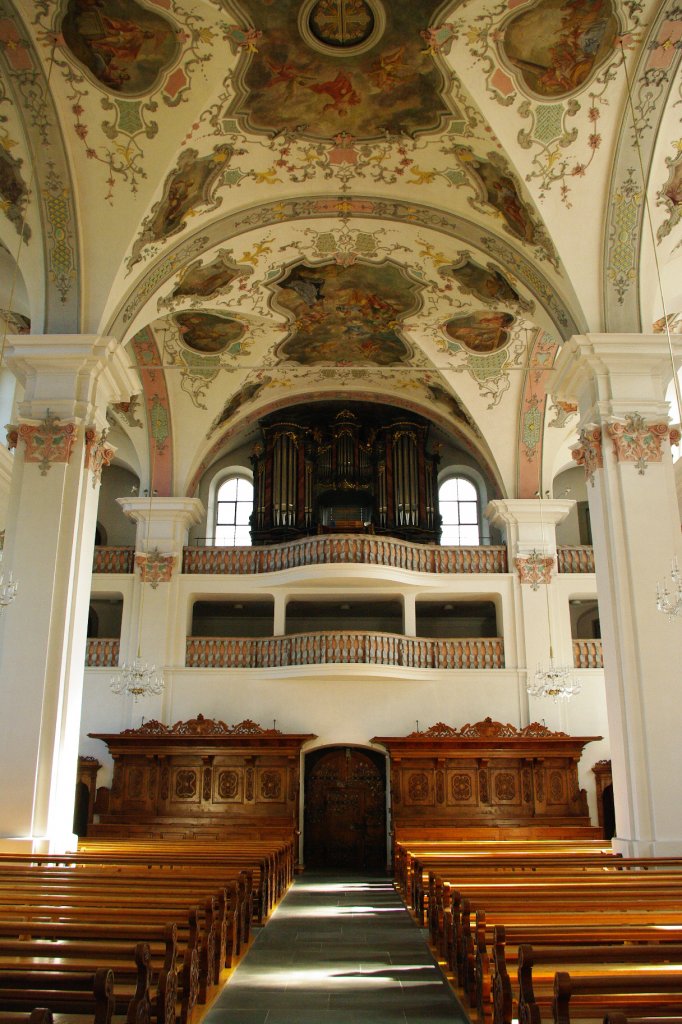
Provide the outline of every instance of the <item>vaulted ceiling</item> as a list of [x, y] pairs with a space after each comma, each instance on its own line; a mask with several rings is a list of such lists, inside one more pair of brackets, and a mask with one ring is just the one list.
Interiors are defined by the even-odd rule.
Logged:
[[160, 493], [192, 494], [204, 470], [249, 440], [259, 417], [293, 402], [340, 398], [388, 402], [427, 414], [445, 435], [487, 463], [502, 494], [532, 496], [566, 457], [576, 411], [553, 400], [549, 372], [561, 341], [584, 331], [649, 331], [663, 312], [682, 309], [682, 129], [682, 12], [676, 3], [605, 0], [528, 0], [396, 3], [373, 0], [0, 0], [0, 303], [11, 331], [108, 334], [120, 340], [140, 370], [144, 394], [135, 404], [117, 410], [112, 435], [125, 458]]

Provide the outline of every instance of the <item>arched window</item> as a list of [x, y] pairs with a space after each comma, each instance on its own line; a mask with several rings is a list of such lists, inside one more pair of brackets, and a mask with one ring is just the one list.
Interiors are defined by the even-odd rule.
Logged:
[[224, 479], [218, 488], [216, 495], [215, 539], [214, 544], [224, 546], [244, 546], [252, 544], [249, 523], [253, 507], [253, 483], [245, 476], [234, 475]]
[[439, 490], [439, 508], [442, 520], [441, 545], [479, 545], [480, 539], [478, 505], [479, 505], [477, 489], [469, 479], [461, 476], [451, 476], [443, 482]]

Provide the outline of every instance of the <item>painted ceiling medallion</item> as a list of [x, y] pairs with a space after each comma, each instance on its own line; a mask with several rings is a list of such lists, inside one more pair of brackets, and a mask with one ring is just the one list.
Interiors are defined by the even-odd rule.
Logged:
[[500, 45], [503, 53], [510, 65], [517, 70], [528, 92], [543, 99], [568, 96], [580, 89], [613, 53], [619, 25], [614, 12], [612, 0], [539, 0], [535, 4], [514, 15], [507, 23]]
[[203, 312], [190, 312], [175, 313], [174, 318], [177, 325], [184, 345], [196, 352], [203, 354], [214, 354], [222, 352], [241, 338], [245, 329], [243, 324], [235, 320], [226, 318]]
[[69, 0], [61, 27], [64, 42], [73, 55], [103, 87], [116, 93], [128, 96], [146, 95], [157, 87], [163, 74], [176, 60], [180, 51], [180, 44], [173, 25], [164, 17], [135, 0]]
[[365, 52], [377, 43], [385, 28], [385, 18], [383, 9], [377, 0], [310, 0], [302, 5], [299, 17], [299, 29], [305, 41], [313, 48], [337, 57]]
[[301, 6], [299, 0], [279, 0], [275, 5], [252, 4], [249, 12], [259, 45], [243, 53], [234, 82], [237, 92], [228, 114], [241, 118], [249, 132], [290, 132], [317, 140], [331, 140], [343, 133], [356, 140], [385, 139], [386, 135], [411, 135], [439, 130], [452, 111], [443, 94], [451, 88], [432, 52], [424, 46], [423, 34], [440, 6], [438, 0], [420, 0], [419, 4], [394, 4], [388, 21], [378, 0], [311, 0]]
[[489, 353], [497, 351], [508, 343], [510, 335], [510, 330], [514, 322], [514, 317], [506, 313], [477, 311], [467, 316], [450, 320], [445, 326], [445, 330], [449, 338], [469, 351], [481, 353]]
[[378, 266], [358, 262], [351, 266], [297, 264], [276, 287], [276, 304], [287, 311], [293, 321], [293, 329], [277, 351], [280, 358], [308, 366], [319, 364], [387, 366], [410, 363], [412, 351], [399, 333], [399, 323], [419, 306], [419, 286], [390, 261]]

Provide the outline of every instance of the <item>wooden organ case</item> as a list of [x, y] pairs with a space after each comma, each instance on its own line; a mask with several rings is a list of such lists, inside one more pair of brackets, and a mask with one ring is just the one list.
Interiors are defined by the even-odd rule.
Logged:
[[251, 531], [253, 544], [278, 543], [301, 536], [327, 532], [371, 532], [419, 542], [437, 543], [440, 536], [440, 518], [437, 507], [437, 455], [426, 453], [429, 424], [415, 415], [376, 407], [342, 408], [330, 414], [328, 405], [308, 410], [289, 410], [286, 418], [273, 416], [261, 422], [262, 441], [256, 445], [252, 458], [255, 490]]
[[402, 737], [374, 737], [372, 742], [381, 744], [389, 751], [391, 768], [391, 804], [394, 830], [444, 825], [453, 826], [535, 826], [590, 826], [585, 790], [580, 790], [577, 768], [584, 746], [600, 736], [578, 737], [552, 731], [537, 722], [521, 729], [487, 719], [458, 729], [439, 723], [427, 730]]
[[171, 836], [175, 837], [218, 836], [242, 827], [257, 836], [259, 826], [268, 831], [279, 825], [289, 835], [298, 829], [299, 810], [300, 750], [305, 741], [316, 738], [311, 734], [285, 734], [275, 729], [264, 729], [249, 720], [233, 726], [201, 716], [169, 727], [155, 720], [117, 734], [88, 734], [106, 743], [114, 760], [114, 772], [107, 812], [89, 830], [89, 835]]

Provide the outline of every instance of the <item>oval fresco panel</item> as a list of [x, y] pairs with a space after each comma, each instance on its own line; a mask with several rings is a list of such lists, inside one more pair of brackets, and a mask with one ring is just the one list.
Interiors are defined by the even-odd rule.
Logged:
[[517, 68], [528, 90], [536, 96], [543, 98], [564, 97], [579, 89], [612, 53], [619, 26], [613, 10], [612, 0], [540, 0], [531, 9], [522, 11], [509, 21], [500, 45], [509, 63]]
[[451, 339], [469, 351], [480, 353], [492, 353], [506, 345], [509, 340], [509, 333], [514, 321], [514, 317], [506, 313], [477, 311], [467, 316], [449, 321], [445, 326], [445, 331]]
[[303, 263], [295, 266], [277, 286], [277, 300], [279, 305], [288, 311], [294, 322], [293, 330], [278, 351], [279, 356], [304, 365], [327, 364], [349, 364], [389, 366], [409, 362], [412, 352], [399, 333], [399, 322], [418, 307], [418, 285], [408, 279], [398, 267], [388, 263], [380, 266], [358, 263], [348, 267], [335, 265], [311, 266]]
[[174, 319], [180, 333], [183, 343], [189, 348], [204, 355], [220, 353], [239, 340], [243, 334], [245, 329], [243, 324], [237, 321], [202, 312], [184, 312], [175, 314]]
[[145, 95], [157, 88], [161, 77], [177, 58], [180, 46], [174, 27], [167, 19], [134, 0], [69, 0], [61, 27], [65, 43], [72, 54], [91, 74], [105, 88], [124, 95]]

